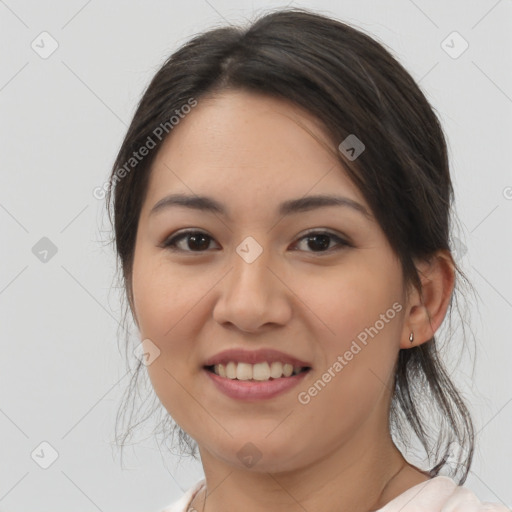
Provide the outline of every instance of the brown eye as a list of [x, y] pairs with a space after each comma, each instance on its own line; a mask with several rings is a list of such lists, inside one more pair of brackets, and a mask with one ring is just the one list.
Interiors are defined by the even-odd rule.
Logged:
[[[338, 250], [344, 247], [351, 246], [348, 242], [333, 233], [322, 231], [317, 231], [315, 232], [311, 232], [300, 238], [298, 242], [306, 240], [306, 247], [312, 250], [305, 252], [311, 252], [315, 253], [322, 252], [330, 252], [333, 250]], [[332, 241], [336, 242], [334, 248], [329, 248]]]
[[[188, 252], [203, 252], [208, 249], [210, 243], [213, 239], [205, 233], [200, 231], [185, 231], [171, 237], [162, 244], [162, 247], [174, 250]], [[186, 242], [183, 244], [179, 245], [182, 241]]]

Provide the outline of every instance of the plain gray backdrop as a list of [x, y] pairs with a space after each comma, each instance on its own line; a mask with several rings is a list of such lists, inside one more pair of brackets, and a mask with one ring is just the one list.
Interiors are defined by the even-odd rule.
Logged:
[[[177, 458], [162, 452], [150, 434], [126, 451], [123, 469], [113, 440], [115, 414], [129, 377], [117, 339], [121, 312], [117, 290], [112, 289], [115, 261], [112, 249], [104, 244], [109, 234], [103, 202], [93, 197], [93, 189], [105, 182], [136, 105], [145, 87], [167, 56], [197, 32], [229, 22], [243, 22], [266, 10], [287, 5], [268, 1], [229, 0], [129, 1], [114, 0], [32, 1], [0, 0], [0, 141], [0, 215], [1, 237], [0, 292], [1, 365], [0, 378], [0, 511], [157, 511], [176, 499], [203, 474], [199, 463], [176, 464]], [[289, 5], [314, 9], [356, 26], [386, 45], [417, 81], [440, 116], [448, 139], [458, 214], [462, 228], [456, 239], [457, 258], [479, 293], [478, 302], [470, 298], [467, 325], [477, 337], [475, 371], [468, 356], [452, 363], [451, 372], [472, 406], [478, 433], [474, 466], [466, 484], [482, 499], [512, 505], [512, 443], [511, 328], [512, 306], [511, 240], [512, 178], [510, 153], [512, 128], [512, 0], [465, 0], [329, 1], [293, 1]], [[456, 355], [462, 345], [458, 333], [449, 341]]]

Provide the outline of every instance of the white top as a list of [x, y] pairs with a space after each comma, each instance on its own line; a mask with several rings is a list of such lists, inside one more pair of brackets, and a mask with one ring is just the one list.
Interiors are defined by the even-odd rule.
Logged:
[[[412, 487], [389, 502], [382, 508], [374, 512], [512, 512], [506, 506], [496, 503], [481, 502], [473, 492], [457, 485], [452, 479], [444, 476], [438, 476]], [[203, 478], [191, 488], [177, 501], [176, 501], [160, 512], [186, 512], [194, 497], [202, 488], [206, 484]]]

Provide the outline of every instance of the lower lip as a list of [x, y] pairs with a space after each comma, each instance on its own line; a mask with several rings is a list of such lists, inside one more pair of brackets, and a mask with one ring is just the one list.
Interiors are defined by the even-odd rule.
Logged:
[[289, 390], [298, 384], [306, 375], [310, 371], [305, 371], [293, 376], [280, 378], [266, 381], [236, 380], [225, 378], [207, 370], [203, 369], [208, 376], [222, 393], [232, 398], [242, 400], [260, 400], [269, 399], [274, 397]]

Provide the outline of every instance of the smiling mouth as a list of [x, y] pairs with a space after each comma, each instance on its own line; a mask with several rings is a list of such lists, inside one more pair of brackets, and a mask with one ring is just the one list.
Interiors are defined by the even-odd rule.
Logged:
[[265, 362], [254, 364], [232, 361], [225, 364], [220, 364], [204, 366], [206, 370], [219, 376], [231, 380], [261, 382], [291, 377], [303, 373], [307, 372], [312, 369], [307, 366], [303, 367], [299, 366], [294, 366], [288, 363], [282, 363], [278, 361], [274, 361], [271, 363]]

